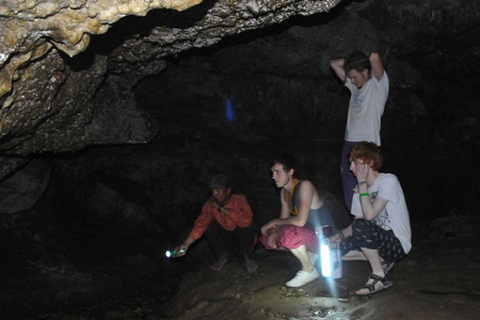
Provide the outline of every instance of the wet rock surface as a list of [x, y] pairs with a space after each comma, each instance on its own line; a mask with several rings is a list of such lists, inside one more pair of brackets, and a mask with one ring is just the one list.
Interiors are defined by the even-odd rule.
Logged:
[[463, 237], [432, 239], [416, 239], [412, 253], [404, 260], [396, 264], [388, 276], [394, 285], [390, 289], [365, 297], [357, 297], [354, 292], [365, 283], [370, 271], [366, 262], [343, 262], [344, 277], [332, 283], [323, 278], [299, 288], [287, 288], [283, 284], [296, 274], [299, 266], [287, 253], [268, 252], [258, 249], [255, 256], [260, 268], [254, 275], [247, 275], [240, 264], [230, 263], [225, 270], [214, 274], [206, 268], [188, 274], [174, 300], [174, 305], [170, 319], [200, 319], [204, 318], [229, 319], [396, 319], [474, 319], [480, 310], [478, 299], [480, 293], [477, 288], [479, 284], [478, 272], [480, 265], [478, 259], [478, 250], [474, 244], [478, 239], [478, 234], [473, 237]]

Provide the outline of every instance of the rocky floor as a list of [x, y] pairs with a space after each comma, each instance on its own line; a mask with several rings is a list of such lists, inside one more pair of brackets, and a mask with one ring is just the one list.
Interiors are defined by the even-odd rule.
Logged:
[[477, 246], [478, 236], [464, 237], [451, 235], [442, 239], [416, 240], [414, 249], [406, 259], [396, 264], [389, 274], [389, 278], [394, 284], [392, 288], [367, 297], [357, 297], [353, 292], [365, 282], [369, 272], [368, 264], [361, 262], [344, 262], [344, 277], [335, 283], [330, 283], [324, 279], [317, 280], [298, 289], [287, 288], [283, 284], [294, 275], [299, 266], [287, 253], [267, 252], [261, 249], [256, 250], [256, 257], [259, 267], [255, 274], [249, 275], [244, 271], [239, 261], [227, 264], [226, 269], [217, 273], [210, 272], [207, 265], [199, 272], [188, 274], [182, 283], [181, 288], [173, 301], [170, 318], [183, 320], [194, 319], [340, 319], [396, 319], [436, 319], [476, 319], [480, 311], [480, 261], [479, 250]]
[[[409, 256], [395, 265], [388, 275], [393, 284], [392, 288], [367, 297], [358, 297], [354, 293], [367, 279], [369, 268], [365, 262], [343, 262], [344, 277], [332, 283], [322, 278], [297, 289], [287, 288], [283, 284], [294, 276], [299, 267], [298, 263], [289, 253], [266, 251], [260, 245], [253, 254], [259, 267], [254, 274], [247, 274], [240, 258], [232, 257], [221, 272], [212, 272], [209, 267], [213, 260], [204, 241], [200, 241], [185, 257], [167, 261], [162, 275], [144, 276], [149, 280], [141, 281], [133, 279], [142, 268], [138, 266], [129, 273], [123, 269], [123, 285], [120, 276], [111, 277], [106, 281], [93, 273], [88, 283], [81, 284], [78, 279], [82, 278], [77, 269], [75, 274], [67, 268], [53, 272], [44, 271], [44, 275], [53, 274], [57, 277], [77, 277], [69, 280], [72, 288], [53, 288], [50, 283], [60, 283], [52, 280], [40, 282], [41, 275], [23, 274], [15, 283], [24, 293], [14, 295], [9, 293], [9, 285], [14, 284], [15, 279], [2, 277], [0, 320], [30, 320], [37, 319], [60, 320], [145, 320], [236, 319], [240, 320], [275, 319], [336, 319], [401, 320], [476, 319], [480, 311], [480, 249], [478, 245], [480, 235], [477, 229], [479, 217], [463, 215], [461, 220], [454, 216], [449, 219], [443, 218], [427, 225], [421, 230], [414, 224], [414, 247]], [[53, 303], [53, 297], [64, 295], [63, 303]], [[97, 287], [103, 285], [102, 290], [92, 291], [95, 283]]]

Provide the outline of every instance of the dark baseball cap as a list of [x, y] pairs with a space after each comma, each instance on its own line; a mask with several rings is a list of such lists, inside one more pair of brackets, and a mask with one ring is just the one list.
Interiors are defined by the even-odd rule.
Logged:
[[218, 174], [213, 177], [209, 186], [209, 188], [214, 189], [229, 188], [230, 186], [230, 182], [228, 177], [224, 174]]

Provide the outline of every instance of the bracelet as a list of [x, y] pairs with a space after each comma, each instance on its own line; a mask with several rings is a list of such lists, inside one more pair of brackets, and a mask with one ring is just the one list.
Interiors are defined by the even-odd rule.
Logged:
[[357, 184], [359, 185], [364, 184], [368, 183], [366, 182], [368, 181], [359, 181]]
[[367, 192], [365, 193], [360, 193], [360, 198], [364, 196], [369, 196], [369, 193]]

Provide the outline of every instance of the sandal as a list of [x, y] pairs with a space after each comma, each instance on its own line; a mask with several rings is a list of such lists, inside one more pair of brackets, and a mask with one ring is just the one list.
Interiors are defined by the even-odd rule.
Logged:
[[[384, 277], [383, 278], [374, 274], [369, 275], [369, 280], [372, 279], [373, 281], [364, 285], [358, 290], [356, 294], [360, 296], [364, 296], [372, 294], [378, 292], [382, 290], [387, 289], [393, 286], [393, 283], [388, 280], [386, 276]], [[369, 291], [365, 293], [358, 293], [358, 291], [363, 289], [367, 289]], [[382, 285], [383, 286], [377, 287], [375, 286], [381, 281]]]
[[210, 268], [212, 269], [210, 270], [217, 272], [223, 269], [224, 266], [228, 260], [228, 256], [226, 255], [222, 255]]

